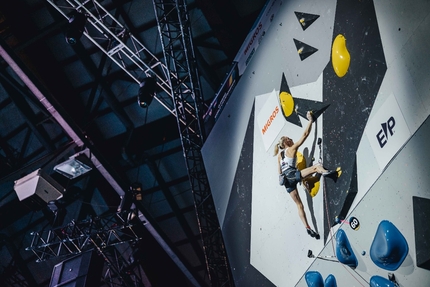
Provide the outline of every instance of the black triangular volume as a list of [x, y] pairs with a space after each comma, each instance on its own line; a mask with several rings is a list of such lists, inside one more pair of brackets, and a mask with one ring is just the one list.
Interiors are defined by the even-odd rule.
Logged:
[[301, 27], [302, 27], [303, 31], [307, 29], [308, 27], [312, 25], [312, 23], [320, 17], [321, 16], [313, 14], [298, 12], [294, 12], [299, 22]]
[[[300, 127], [302, 127], [302, 125], [298, 115], [296, 112], [293, 112], [290, 116], [286, 116], [282, 111], [283, 117], [284, 115], [285, 120]], [[291, 96], [291, 93], [287, 82], [285, 76], [284, 72], [282, 75], [282, 77], [281, 84], [279, 94], [283, 93], [281, 92], [286, 92], [290, 94]], [[279, 100], [280, 102], [280, 97]]]
[[280, 92], [278, 93], [286, 92], [290, 94], [291, 94], [288, 84], [285, 77], [285, 75], [283, 72], [281, 81]]
[[298, 40], [294, 39], [293, 39], [295, 43], [297, 50], [301, 60], [302, 61], [317, 51], [319, 50], [315, 48]]
[[284, 114], [284, 119], [285, 117], [286, 121], [291, 123], [300, 127], [302, 127], [302, 125], [299, 117], [297, 113], [295, 112], [294, 112], [288, 117], [287, 118]]
[[417, 267], [424, 268], [422, 269], [430, 270], [430, 242], [427, 240], [422, 240], [425, 239], [430, 238], [430, 228], [428, 228], [428, 218], [430, 218], [430, 199], [414, 196], [412, 196], [413, 202], [413, 211], [414, 225], [415, 237], [416, 263]]
[[322, 102], [304, 99], [300, 99], [296, 98], [295, 100], [296, 108], [296, 113], [305, 118], [308, 111], [312, 111], [314, 119], [316, 119], [331, 105]]

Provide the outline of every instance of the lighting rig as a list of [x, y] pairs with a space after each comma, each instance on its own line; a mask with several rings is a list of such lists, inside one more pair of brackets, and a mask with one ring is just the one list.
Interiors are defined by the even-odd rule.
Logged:
[[65, 226], [39, 232], [31, 232], [31, 245], [25, 249], [33, 252], [37, 258], [37, 262], [44, 261], [54, 257], [63, 257], [80, 254], [93, 250], [104, 259], [106, 267], [103, 273], [103, 279], [106, 283], [117, 284], [121, 284], [115, 286], [139, 286], [134, 283], [141, 284], [144, 271], [134, 272], [137, 266], [131, 266], [132, 262], [128, 259], [124, 257], [125, 253], [118, 250], [119, 245], [126, 243], [132, 244], [137, 242], [141, 239], [136, 228], [131, 219], [135, 217], [130, 215], [133, 211], [124, 211], [97, 217], [90, 217], [84, 220], [78, 222], [73, 220]]
[[[201, 152], [205, 137], [203, 123], [203, 114], [206, 107], [203, 99], [192, 41], [190, 21], [185, 0], [166, 1], [162, 0], [153, 0], [153, 4], [164, 54], [164, 63], [157, 58], [134, 36], [100, 4], [96, 1], [73, 0], [47, 0], [55, 9], [70, 21], [71, 17], [70, 11], [75, 11], [86, 15], [86, 24], [83, 34], [115, 63], [128, 75], [142, 87], [139, 75], [154, 78], [160, 91], [152, 97], [157, 100], [172, 114], [176, 117], [184, 153], [188, 173], [199, 225], [201, 232], [208, 274], [211, 282], [215, 285], [230, 286], [231, 274], [228, 264], [220, 227], [214, 206]], [[195, 278], [182, 266], [183, 271], [191, 281], [195, 282]], [[178, 265], [182, 265], [175, 257], [171, 256]]]

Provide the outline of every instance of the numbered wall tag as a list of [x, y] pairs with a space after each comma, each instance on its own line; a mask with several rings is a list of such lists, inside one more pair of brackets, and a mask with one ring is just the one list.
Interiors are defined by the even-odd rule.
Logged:
[[349, 221], [350, 227], [354, 230], [358, 230], [360, 228], [360, 224], [358, 219], [355, 217], [351, 217]]

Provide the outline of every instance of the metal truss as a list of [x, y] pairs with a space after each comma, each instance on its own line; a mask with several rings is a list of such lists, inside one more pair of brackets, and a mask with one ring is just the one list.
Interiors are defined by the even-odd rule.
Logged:
[[[28, 91], [24, 89], [7, 68], [1, 66], [0, 71], [0, 85], [8, 94], [15, 108], [20, 112], [22, 117], [26, 121], [20, 128], [25, 135], [24, 139], [19, 141], [22, 145], [11, 145], [16, 134], [12, 133], [5, 134], [0, 137], [0, 177], [3, 182], [6, 180], [3, 177], [17, 169], [24, 162], [31, 162], [36, 159], [45, 151], [50, 152], [56, 150], [54, 142], [57, 141], [48, 133], [46, 128], [52, 121], [52, 117], [46, 112], [42, 108], [41, 104], [36, 101], [29, 102], [26, 100], [33, 100]], [[28, 151], [32, 135], [34, 135], [36, 140], [43, 146], [29, 155]]]
[[[194, 199], [198, 222], [203, 242], [204, 251], [208, 273], [212, 286], [233, 286], [222, 236], [206, 172], [204, 166], [201, 150], [204, 140], [202, 116], [203, 100], [192, 40], [190, 21], [185, 0], [153, 0], [154, 7], [167, 68], [172, 72], [169, 77], [180, 135]], [[193, 106], [194, 114], [190, 114], [186, 108], [189, 104]], [[175, 74], [177, 77], [170, 76]]]
[[130, 213], [126, 212], [110, 214], [104, 216], [91, 218], [78, 222], [73, 221], [65, 226], [45, 231], [31, 233], [32, 238], [30, 246], [25, 249], [33, 252], [37, 257], [37, 263], [50, 258], [82, 253], [84, 251], [95, 249], [102, 252], [108, 248], [123, 243], [133, 241], [135, 242], [141, 239], [135, 232], [133, 228], [133, 224], [128, 219]]
[[71, 12], [78, 11], [87, 15], [87, 24], [84, 35], [135, 81], [140, 84], [142, 75], [156, 77], [158, 86], [162, 89], [163, 93], [157, 93], [156, 98], [177, 120], [194, 200], [200, 231], [202, 238], [209, 279], [213, 286], [233, 286], [223, 240], [210, 189], [201, 153], [204, 138], [202, 120], [204, 104], [199, 79], [193, 47], [188, 11], [184, 0], [153, 0], [154, 8], [157, 19], [165, 60], [164, 64], [157, 58], [134, 36], [100, 4], [93, 0], [46, 0], [68, 20]]
[[129, 253], [124, 250], [119, 251], [120, 244], [127, 243], [134, 243], [142, 239], [136, 233], [130, 220], [135, 214], [131, 211], [125, 211], [120, 213], [109, 214], [105, 216], [91, 218], [78, 222], [73, 221], [66, 226], [46, 231], [31, 233], [32, 237], [31, 244], [26, 250], [31, 251], [37, 256], [37, 262], [51, 258], [76, 254], [80, 254], [85, 251], [94, 250], [103, 258], [105, 263], [102, 277], [102, 281], [108, 286], [114, 287], [119, 286], [131, 287], [144, 286], [142, 282], [148, 282], [145, 274], [142, 268], [138, 264], [134, 264], [124, 257]]
[[[32, 251], [40, 261], [56, 256], [69, 255], [96, 248], [103, 257], [108, 267], [103, 280], [110, 286], [142, 286], [142, 281], [147, 286], [151, 286], [141, 266], [126, 266], [125, 254], [121, 253], [124, 257], [114, 256], [110, 254], [116, 254], [118, 249], [127, 244], [120, 244], [127, 242], [133, 243], [141, 239], [136, 234], [130, 221], [134, 215], [128, 211], [89, 219], [85, 221], [71, 223], [65, 227], [47, 231], [32, 233], [31, 246], [25, 249]], [[61, 158], [69, 151], [77, 146], [82, 147], [84, 143], [52, 105], [49, 101], [25, 74], [7, 50], [0, 44], [0, 55], [9, 65], [16, 75], [26, 86], [40, 102], [40, 106], [45, 108], [73, 141], [58, 151], [30, 164], [16, 172], [20, 174], [33, 170], [41, 165], [48, 166], [56, 158]], [[15, 281], [13, 286], [17, 286], [21, 274], [25, 277], [25, 282], [18, 286], [36, 286], [37, 284], [26, 264], [8, 238], [0, 233], [0, 246], [6, 241], [6, 245], [16, 261], [17, 266], [21, 272], [13, 275], [8, 272], [7, 276]], [[98, 170], [120, 196], [124, 196], [124, 191], [99, 160], [87, 148], [82, 151], [89, 157]], [[139, 220], [145, 223], [148, 230], [160, 244], [164, 242], [142, 213], [138, 213]], [[6, 181], [15, 176], [11, 175], [2, 179]], [[118, 270], [115, 266], [122, 266]], [[39, 106], [36, 101], [35, 106]]]
[[[173, 96], [170, 83], [170, 78], [178, 78], [176, 74], [173, 72], [148, 49], [122, 24], [116, 19], [99, 3], [93, 0], [48, 0], [46, 1], [65, 17], [69, 19], [72, 12], [77, 11], [87, 16], [87, 24], [85, 28], [84, 35], [130, 77], [139, 84], [142, 82], [142, 77], [150, 76], [156, 78], [157, 84], [163, 92], [158, 93], [155, 97], [171, 114], [176, 115], [173, 103]], [[190, 116], [195, 116], [194, 106], [186, 104], [186, 109]], [[185, 84], [187, 83], [182, 83], [184, 89], [192, 89]]]

